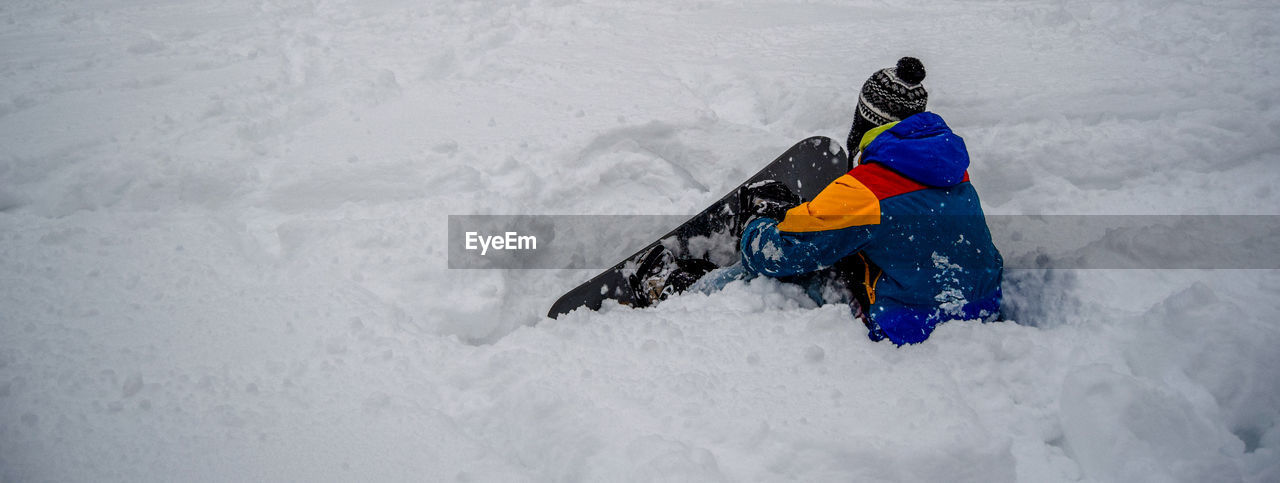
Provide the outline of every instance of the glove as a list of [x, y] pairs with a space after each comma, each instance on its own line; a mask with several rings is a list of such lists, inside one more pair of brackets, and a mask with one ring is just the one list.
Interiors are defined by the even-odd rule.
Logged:
[[800, 196], [792, 192], [784, 183], [774, 180], [767, 180], [751, 184], [744, 188], [743, 197], [744, 214], [750, 217], [764, 217], [779, 220], [783, 219], [787, 211], [803, 202]]

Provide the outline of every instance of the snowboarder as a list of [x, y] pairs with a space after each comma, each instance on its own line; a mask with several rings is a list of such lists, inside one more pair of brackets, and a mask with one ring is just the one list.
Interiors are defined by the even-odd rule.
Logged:
[[740, 241], [741, 265], [737, 275], [726, 273], [719, 277], [751, 278], [757, 275], [788, 278], [805, 283], [814, 281], [813, 273], [835, 274], [854, 293], [853, 311], [866, 324], [873, 341], [886, 338], [899, 345], [925, 341], [937, 324], [950, 320], [994, 320], [999, 314], [1003, 260], [992, 242], [976, 190], [968, 179], [969, 158], [963, 140], [952, 132], [940, 116], [926, 111], [927, 93], [921, 82], [926, 75], [920, 60], [905, 56], [895, 66], [877, 71], [863, 84], [848, 140], [849, 152], [857, 166], [831, 183], [811, 201], [802, 203], [778, 182], [755, 187], [748, 194], [755, 218], [747, 222]]

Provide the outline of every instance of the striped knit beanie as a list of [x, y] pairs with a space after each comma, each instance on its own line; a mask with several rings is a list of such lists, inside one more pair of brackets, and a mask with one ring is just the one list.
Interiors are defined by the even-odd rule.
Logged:
[[862, 137], [869, 130], [888, 123], [901, 120], [924, 111], [927, 103], [928, 93], [921, 83], [926, 73], [922, 64], [918, 59], [911, 57], [903, 57], [897, 63], [895, 67], [885, 68], [873, 74], [862, 86], [855, 116], [848, 141], [850, 155], [856, 152]]

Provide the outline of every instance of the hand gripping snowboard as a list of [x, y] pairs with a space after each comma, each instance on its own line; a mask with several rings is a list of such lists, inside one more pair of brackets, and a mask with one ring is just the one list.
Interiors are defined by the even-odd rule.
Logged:
[[[776, 180], [785, 184], [805, 201], [810, 200], [832, 181], [852, 168], [841, 146], [828, 138], [819, 136], [806, 139], [796, 144], [742, 184], [684, 223], [612, 267], [561, 296], [549, 310], [548, 316], [554, 318], [581, 307], [598, 310], [605, 299], [615, 300], [624, 305], [647, 306], [651, 299], [641, 281], [637, 280], [637, 270], [644, 270], [656, 262], [667, 265], [666, 271], [677, 266], [695, 265], [710, 268], [728, 266], [738, 261], [738, 241], [743, 230], [744, 188], [769, 180]], [[659, 255], [669, 259], [657, 261]]]

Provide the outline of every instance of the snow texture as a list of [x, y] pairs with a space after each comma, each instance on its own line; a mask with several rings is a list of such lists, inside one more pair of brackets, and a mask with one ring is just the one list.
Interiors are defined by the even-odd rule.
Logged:
[[870, 341], [844, 306], [814, 307], [799, 288], [764, 278], [638, 310], [612, 304], [550, 320], [542, 316], [555, 297], [593, 275], [593, 270], [447, 270], [444, 242], [448, 214], [692, 214], [721, 196], [797, 140], [816, 134], [844, 140], [862, 80], [906, 54], [924, 60], [931, 104], [968, 143], [973, 178], [989, 214], [1280, 214], [1280, 10], [1273, 1], [1057, 0], [1034, 2], [637, 0], [335, 1], [328, 0], [98, 1], [11, 0], [0, 4], [0, 409], [0, 481], [635, 480], [744, 481], [1280, 481], [1280, 275], [1273, 270], [1020, 270], [1007, 273], [1008, 323], [944, 323], [925, 344], [900, 348]]

